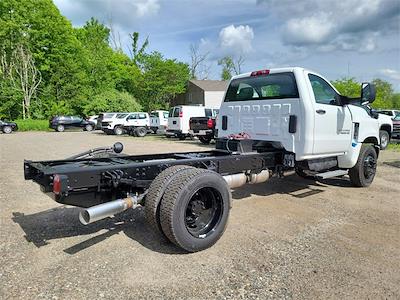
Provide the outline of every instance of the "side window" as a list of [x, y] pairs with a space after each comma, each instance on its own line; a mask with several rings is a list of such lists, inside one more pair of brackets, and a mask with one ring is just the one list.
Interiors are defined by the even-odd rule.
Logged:
[[176, 107], [173, 114], [173, 117], [179, 117], [180, 109], [179, 107]]
[[205, 109], [205, 116], [208, 117], [212, 117], [212, 110], [210, 109]]
[[163, 112], [164, 118], [168, 118], [169, 116], [168, 112], [164, 112], [164, 114]]
[[141, 119], [146, 119], [147, 116], [145, 115], [147, 114], [141, 113], [139, 115], [138, 113], [138, 118]]
[[336, 93], [334, 89], [323, 79], [315, 75], [311, 74], [308, 75], [314, 94], [316, 103], [325, 104], [335, 105], [337, 104], [336, 99]]

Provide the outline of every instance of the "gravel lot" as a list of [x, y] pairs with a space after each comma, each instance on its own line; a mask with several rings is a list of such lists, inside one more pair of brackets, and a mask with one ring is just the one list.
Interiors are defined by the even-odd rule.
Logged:
[[234, 202], [227, 231], [215, 246], [203, 252], [191, 254], [184, 253], [150, 230], [145, 222], [143, 210], [132, 211], [84, 227], [78, 220], [78, 208], [59, 205], [40, 192], [36, 184], [23, 180], [23, 158], [38, 160], [62, 158], [89, 148], [113, 144], [116, 140], [123, 142], [127, 153], [149, 153], [200, 150], [206, 149], [197, 141], [177, 141], [153, 137], [139, 138], [106, 136], [96, 132], [54, 132], [28, 133], [20, 132], [10, 135], [0, 134], [1, 169], [0, 174], [0, 250], [0, 298], [36, 299], [161, 298], [191, 298], [195, 299], [214, 298], [262, 298], [327, 299], [331, 298], [350, 299], [400, 299], [400, 152], [385, 151], [381, 153], [377, 176], [372, 186], [365, 189], [352, 188], [345, 180], [328, 180], [321, 183], [300, 179], [291, 173], [283, 179], [274, 178], [267, 183], [244, 187], [233, 191]]

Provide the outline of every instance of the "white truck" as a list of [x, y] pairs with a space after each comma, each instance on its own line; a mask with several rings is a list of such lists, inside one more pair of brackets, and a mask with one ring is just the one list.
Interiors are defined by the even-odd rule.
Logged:
[[379, 125], [376, 114], [367, 105], [375, 100], [375, 90], [372, 84], [362, 84], [360, 98], [349, 98], [340, 94], [323, 76], [302, 68], [283, 68], [257, 71], [233, 77], [228, 88], [218, 116], [216, 149], [208, 151], [138, 155], [121, 155], [122, 144], [116, 143], [113, 147], [93, 149], [64, 160], [48, 161], [25, 161], [24, 166], [25, 179], [37, 182], [43, 191], [60, 203], [83, 207], [79, 218], [84, 225], [131, 208], [143, 206], [146, 218], [152, 227], [178, 246], [189, 252], [199, 251], [210, 247], [219, 240], [226, 228], [232, 201], [230, 190], [246, 184], [264, 183], [273, 175], [281, 176], [293, 170], [302, 177], [320, 179], [349, 176], [350, 182], [357, 187], [368, 187], [372, 182], [376, 172], [378, 154], [380, 150]]
[[169, 113], [168, 111], [160, 110], [150, 111], [150, 129], [156, 134], [159, 130], [165, 132], [168, 126], [168, 119]]
[[130, 113], [118, 113], [112, 118], [107, 121], [102, 121], [102, 129], [106, 134], [110, 134], [121, 135], [126, 132], [130, 134], [142, 137], [146, 135], [150, 125], [150, 118], [148, 113], [140, 112], [132, 112]]

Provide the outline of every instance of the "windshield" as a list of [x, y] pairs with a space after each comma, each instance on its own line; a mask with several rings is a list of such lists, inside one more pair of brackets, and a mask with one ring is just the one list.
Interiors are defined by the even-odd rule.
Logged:
[[299, 98], [296, 82], [293, 73], [287, 73], [281, 73], [240, 78], [232, 80], [226, 94], [225, 102], [238, 101], [265, 100], [270, 99]]

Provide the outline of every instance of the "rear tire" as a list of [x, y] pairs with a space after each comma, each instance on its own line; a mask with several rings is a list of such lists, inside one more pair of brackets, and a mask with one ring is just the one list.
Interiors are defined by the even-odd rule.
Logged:
[[56, 127], [56, 131], [59, 132], [64, 132], [65, 128], [63, 125], [59, 125]]
[[178, 136], [179, 140], [184, 140], [188, 137], [185, 135], [180, 135]]
[[160, 211], [160, 217], [162, 229], [168, 239], [178, 246], [189, 252], [194, 252], [203, 250], [210, 247], [216, 243], [222, 235], [226, 228], [231, 204], [231, 197], [230, 190], [225, 180], [217, 173], [209, 170], [199, 169], [190, 169], [182, 171], [175, 176], [168, 185], [161, 202]]
[[147, 132], [146, 128], [142, 127], [137, 127], [134, 132], [135, 132], [135, 136], [139, 137], [143, 137], [146, 136]]
[[93, 126], [89, 124], [85, 126], [85, 130], [89, 132], [93, 130]]
[[196, 169], [190, 166], [184, 165], [176, 165], [168, 168], [161, 172], [152, 182], [148, 190], [150, 190], [146, 196], [145, 205], [145, 217], [148, 222], [152, 227], [163, 235], [164, 235], [161, 225], [160, 220], [160, 205], [164, 194], [169, 184], [176, 175], [180, 172], [184, 170], [191, 169]]
[[12, 127], [10, 126], [4, 126], [2, 130], [3, 132], [3, 133], [7, 134], [11, 134], [12, 132]]
[[210, 143], [212, 139], [212, 137], [210, 136], [200, 136], [198, 137], [201, 143], [204, 144], [210, 144]]
[[353, 186], [360, 187], [366, 187], [370, 185], [375, 177], [377, 164], [377, 153], [372, 145], [363, 144], [361, 148], [357, 162], [355, 166], [349, 170], [349, 174], [350, 180]]
[[385, 130], [380, 130], [379, 135], [380, 133], [380, 148], [381, 150], [385, 150], [388, 146], [390, 139], [389, 133]]

